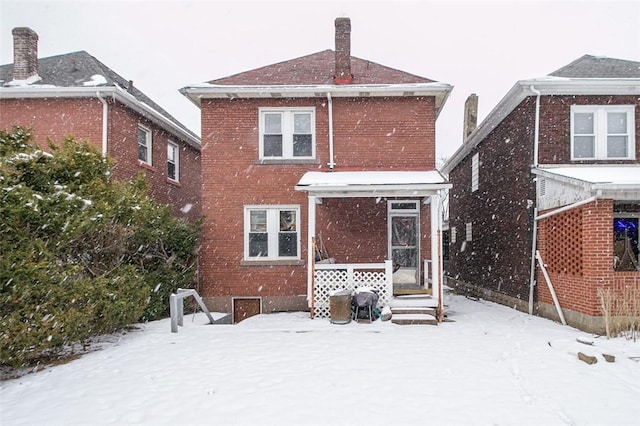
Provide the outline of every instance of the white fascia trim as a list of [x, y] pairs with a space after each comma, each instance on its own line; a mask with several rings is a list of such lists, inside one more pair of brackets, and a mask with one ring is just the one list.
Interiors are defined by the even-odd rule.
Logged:
[[439, 114], [454, 86], [445, 83], [432, 83], [392, 84], [379, 84], [357, 85], [352, 84], [338, 85], [265, 85], [261, 86], [231, 85], [218, 85], [205, 83], [190, 85], [180, 89], [181, 93], [197, 106], [201, 107], [201, 99], [269, 98], [288, 97], [292, 98], [301, 97], [307, 98], [312, 97], [319, 97], [326, 98], [329, 92], [333, 98], [340, 97], [367, 97], [436, 96], [436, 110]]
[[121, 88], [116, 86], [94, 87], [38, 87], [32, 86], [30, 87], [0, 88], [0, 99], [51, 98], [97, 98], [97, 93], [104, 95], [110, 96], [146, 117], [150, 119], [164, 129], [186, 141], [191, 145], [198, 148], [200, 147], [200, 139], [180, 128], [157, 111], [148, 105], [138, 100], [132, 95]]
[[[595, 183], [572, 177], [554, 173], [547, 170], [543, 170], [538, 168], [532, 168], [531, 172], [536, 175], [578, 187], [590, 192], [595, 193], [602, 192], [603, 194], [607, 194], [630, 191], [640, 191], [640, 184], [631, 182], [632, 183]], [[610, 197], [601, 197], [605, 199]], [[614, 194], [611, 198], [615, 198]], [[625, 167], [625, 164], [620, 166]]]
[[[591, 78], [575, 79], [555, 77], [542, 78], [518, 81], [471, 134], [463, 144], [451, 157], [442, 168], [443, 173], [448, 174], [492, 131], [528, 96], [535, 96], [539, 90], [541, 96], [560, 95], [583, 95], [587, 96], [602, 95], [624, 96], [629, 95], [640, 95], [640, 79], [635, 78], [625, 79], [603, 79]], [[532, 91], [533, 87], [536, 92]]]

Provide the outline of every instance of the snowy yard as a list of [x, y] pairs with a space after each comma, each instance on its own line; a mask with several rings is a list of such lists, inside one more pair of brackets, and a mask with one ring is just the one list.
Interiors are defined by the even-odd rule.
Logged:
[[[236, 325], [208, 325], [205, 314], [188, 315], [178, 334], [171, 333], [169, 319], [141, 325], [139, 330], [112, 338], [109, 344], [72, 362], [0, 383], [0, 424], [4, 425], [303, 425], [637, 425], [640, 420], [640, 342], [594, 336], [492, 303], [451, 295], [447, 297], [451, 321], [437, 326], [400, 326], [388, 323], [334, 325], [322, 319], [310, 320], [307, 313], [286, 313], [256, 316]], [[577, 359], [577, 351], [596, 356], [599, 361], [591, 366]], [[615, 363], [605, 362], [602, 353], [616, 355]], [[577, 342], [577, 338], [594, 342], [592, 346]]]

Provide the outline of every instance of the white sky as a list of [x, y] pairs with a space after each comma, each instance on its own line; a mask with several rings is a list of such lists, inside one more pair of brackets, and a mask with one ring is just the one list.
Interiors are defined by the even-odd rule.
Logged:
[[177, 91], [185, 85], [207, 81], [334, 47], [334, 18], [345, 16], [352, 19], [352, 55], [411, 73], [453, 85], [454, 89], [437, 123], [438, 157], [449, 156], [461, 145], [463, 105], [468, 94], [475, 93], [479, 96], [479, 123], [518, 80], [544, 76], [585, 54], [640, 61], [640, 1], [634, 1], [464, 1], [300, 1], [288, 2], [258, 1], [66, 1], [0, 0], [0, 64], [13, 63], [11, 29], [18, 26], [29, 26], [39, 34], [39, 57], [85, 50], [134, 84], [193, 131], [200, 133], [199, 110]]

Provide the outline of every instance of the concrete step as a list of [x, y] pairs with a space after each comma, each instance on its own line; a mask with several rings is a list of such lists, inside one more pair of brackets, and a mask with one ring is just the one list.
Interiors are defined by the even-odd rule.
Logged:
[[393, 313], [391, 320], [392, 323], [400, 325], [437, 325], [438, 323], [436, 317], [432, 315], [428, 314], [417, 313], [409, 314], [397, 314]]
[[392, 307], [391, 310], [393, 315], [404, 314], [426, 314], [431, 315], [435, 317], [436, 315], [436, 307], [412, 307], [406, 306], [408, 307]]

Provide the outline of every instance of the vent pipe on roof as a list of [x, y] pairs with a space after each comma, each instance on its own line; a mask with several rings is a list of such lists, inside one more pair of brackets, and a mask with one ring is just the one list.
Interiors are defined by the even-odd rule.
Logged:
[[14, 45], [14, 53], [13, 76], [13, 80], [25, 80], [38, 75], [38, 63], [37, 54], [38, 36], [36, 32], [30, 28], [26, 27], [17, 27], [12, 30]]
[[351, 24], [349, 18], [335, 18], [335, 69], [334, 82], [337, 84], [347, 84], [352, 82], [353, 76], [351, 72], [351, 55], [350, 42]]
[[463, 136], [463, 144], [467, 140], [470, 134], [474, 131], [477, 126], [478, 102], [478, 96], [475, 94], [471, 94], [465, 102], [464, 109]]

